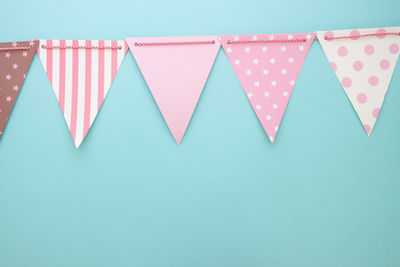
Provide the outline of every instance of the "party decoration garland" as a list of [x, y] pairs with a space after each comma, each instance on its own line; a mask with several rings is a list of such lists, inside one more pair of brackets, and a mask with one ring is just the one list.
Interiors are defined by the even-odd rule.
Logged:
[[284, 113], [299, 74], [311, 45], [315, 39], [319, 41], [340, 83], [358, 115], [367, 134], [370, 135], [378, 117], [399, 56], [400, 44], [400, 27], [321, 31], [311, 33], [239, 35], [173, 37], [127, 38], [126, 42], [122, 40], [34, 40], [26, 42], [0, 43], [0, 137], [4, 128], [25, 78], [36, 49], [54, 91], [76, 147], [81, 144], [94, 121], [129, 47], [164, 118], [177, 144], [181, 142], [206, 82], [221, 44], [258, 118], [272, 143], [275, 139]]

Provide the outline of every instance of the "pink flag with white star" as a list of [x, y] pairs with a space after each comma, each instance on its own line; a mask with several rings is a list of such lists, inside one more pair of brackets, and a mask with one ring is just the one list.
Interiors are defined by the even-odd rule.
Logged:
[[14, 104], [24, 81], [34, 55], [37, 45], [37, 41], [30, 41], [28, 42], [18, 42], [0, 43], [0, 136], [1, 136], [9, 117]]
[[252, 35], [230, 35], [220, 36], [223, 48], [255, 112], [270, 140], [274, 142], [279, 126], [304, 61], [315, 36], [315, 33], [297, 33], [295, 34], [274, 34]]
[[356, 29], [331, 31], [323, 31], [317, 32], [318, 39], [337, 77], [355, 110], [368, 136], [371, 134], [376, 122], [386, 95], [399, 55], [400, 40], [399, 36], [400, 27], [393, 27], [389, 28]]
[[180, 144], [207, 79], [219, 49], [220, 44], [216, 36], [195, 36], [190, 37], [165, 37], [143, 38], [125, 38], [135, 59], [172, 134], [177, 144]]

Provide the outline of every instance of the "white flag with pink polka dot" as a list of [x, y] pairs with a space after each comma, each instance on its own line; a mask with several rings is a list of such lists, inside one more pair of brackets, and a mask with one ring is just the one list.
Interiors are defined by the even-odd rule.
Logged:
[[399, 35], [400, 27], [392, 27], [388, 28], [378, 28], [330, 31], [323, 31], [317, 32], [318, 39], [333, 69], [360, 119], [367, 134], [370, 135], [378, 117], [398, 59], [399, 53], [400, 39]]

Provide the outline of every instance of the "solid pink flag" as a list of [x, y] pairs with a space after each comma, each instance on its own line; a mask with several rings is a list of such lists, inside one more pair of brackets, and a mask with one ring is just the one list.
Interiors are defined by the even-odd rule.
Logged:
[[217, 54], [220, 46], [216, 36], [196, 36], [191, 37], [165, 37], [143, 38], [126, 38], [129, 47], [166, 122], [177, 144], [180, 144], [193, 113]]
[[299, 33], [295, 34], [279, 34], [257, 35], [232, 35], [220, 36], [222, 45], [237, 76], [248, 98], [271, 142], [273, 142], [277, 133], [282, 118], [298, 76], [304, 61], [315, 36], [315, 33]]

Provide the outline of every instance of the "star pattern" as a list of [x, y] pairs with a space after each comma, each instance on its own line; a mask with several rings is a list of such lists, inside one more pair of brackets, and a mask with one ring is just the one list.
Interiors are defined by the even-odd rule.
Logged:
[[0, 43], [0, 47], [18, 47], [22, 46], [31, 48], [28, 50], [16, 50], [0, 51], [0, 136], [2, 135], [6, 123], [10, 115], [13, 106], [18, 96], [20, 89], [25, 78], [25, 75], [29, 67], [36, 49], [37, 42], [33, 41], [28, 42]]
[[[243, 88], [248, 98], [271, 142], [274, 142], [282, 118], [297, 78], [315, 34], [316, 33], [301, 33], [298, 34], [250, 35], [228, 36], [222, 36], [222, 45]], [[235, 40], [235, 36], [239, 40], [255, 40], [306, 39], [306, 42], [259, 42], [240, 44], [228, 44], [227, 40]]]

